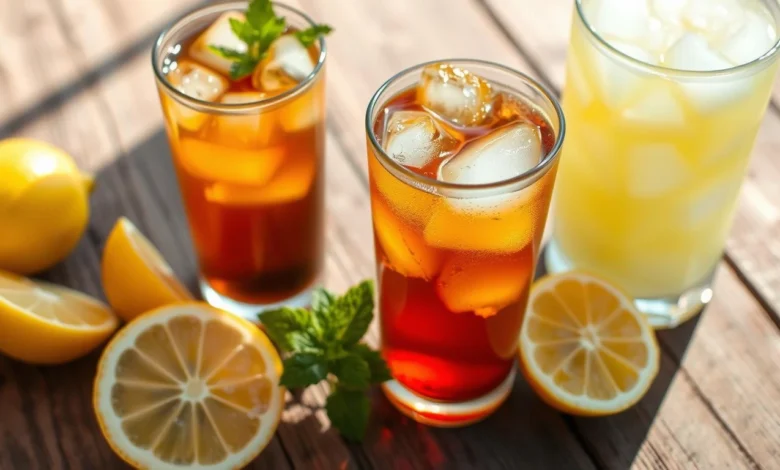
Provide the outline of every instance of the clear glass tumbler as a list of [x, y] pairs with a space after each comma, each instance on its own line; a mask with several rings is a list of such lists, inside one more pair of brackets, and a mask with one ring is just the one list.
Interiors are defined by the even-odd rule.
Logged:
[[[547, 269], [553, 272], [581, 268], [613, 281], [631, 295], [655, 327], [672, 327], [696, 314], [711, 298], [714, 271], [724, 249], [752, 146], [767, 105], [778, 66], [778, 47], [776, 43], [754, 61], [714, 71], [691, 71], [675, 69], [641, 60], [645, 50], [600, 34], [588, 20], [590, 9], [597, 7], [597, 0], [577, 0], [573, 21], [563, 102], [569, 133], [562, 157], [554, 205], [554, 236], [546, 257]], [[699, 36], [692, 33], [667, 52], [664, 60], [699, 67], [706, 51], [681, 58], [673, 56], [693, 47], [701, 47]], [[775, 1], [757, 1], [766, 17], [777, 30], [780, 9]]]
[[[385, 394], [400, 411], [423, 423], [440, 426], [460, 426], [482, 419], [494, 411], [508, 396], [514, 381], [517, 343], [536, 264], [554, 182], [560, 146], [564, 136], [564, 119], [556, 100], [547, 89], [525, 75], [501, 65], [475, 60], [448, 60], [441, 65], [433, 63], [422, 64], [400, 72], [379, 88], [368, 105], [366, 123], [372, 216], [375, 238], [382, 351], [395, 379], [383, 385]], [[432, 134], [457, 146], [476, 144], [475, 134], [488, 141], [515, 125], [527, 125], [540, 130], [542, 154], [539, 163], [516, 177], [485, 184], [462, 184], [447, 182], [404, 166], [386, 152], [385, 120], [399, 110], [423, 126], [432, 126], [435, 119], [441, 132]], [[415, 90], [428, 66], [436, 70], [465, 70], [488, 81], [496, 97], [492, 109], [495, 118], [492, 129], [456, 129], [415, 103]], [[512, 156], [514, 146], [502, 151]]]
[[[234, 1], [206, 6], [188, 14], [162, 33], [156, 43], [152, 58], [175, 168], [201, 270], [201, 291], [206, 300], [214, 305], [255, 320], [260, 310], [282, 304], [303, 306], [309, 303], [311, 289], [317, 283], [323, 263], [324, 157], [325, 121], [325, 42], [321, 39], [308, 50], [314, 65], [312, 72], [296, 86], [277, 93], [254, 89], [249, 78], [235, 81], [208, 68], [189, 52], [196, 37], [225, 13], [246, 10], [248, 1]], [[184, 93], [170, 79], [177, 71], [195, 70], [208, 79], [207, 85], [227, 88], [218, 101], [204, 101]], [[304, 29], [315, 24], [306, 15], [288, 6], [274, 3], [276, 14], [286, 16], [288, 27]]]

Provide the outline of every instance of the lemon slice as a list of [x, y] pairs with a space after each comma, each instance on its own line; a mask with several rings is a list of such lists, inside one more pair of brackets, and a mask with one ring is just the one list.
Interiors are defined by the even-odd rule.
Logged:
[[561, 411], [579, 415], [604, 415], [616, 413], [630, 407], [644, 396], [658, 372], [659, 364], [659, 351], [653, 330], [643, 315], [637, 311], [631, 299], [609, 283], [589, 274], [573, 272], [546, 277], [536, 282], [532, 288], [528, 306], [520, 336], [520, 357], [522, 369], [531, 385], [544, 400]]
[[118, 318], [102, 303], [88, 296], [67, 288], [40, 281], [35, 281], [13, 274], [0, 271], [0, 351], [21, 361], [39, 364], [57, 364], [67, 362], [87, 354], [109, 337], [118, 326]]
[[121, 217], [114, 226], [107, 240], [103, 253], [101, 274], [105, 294], [111, 306], [122, 319], [128, 321], [140, 314], [158, 307], [178, 302], [192, 300], [192, 296], [176, 277], [171, 268], [158, 251], [128, 219]]
[[267, 337], [259, 328], [249, 322], [201, 303], [186, 303], [159, 308], [136, 318], [118, 333], [105, 349], [99, 364], [94, 389], [94, 407], [103, 434], [114, 451], [128, 463], [137, 468], [169, 469], [196, 468], [200, 470], [242, 468], [265, 448], [277, 428], [284, 402], [284, 389], [278, 385], [282, 370], [280, 357]]

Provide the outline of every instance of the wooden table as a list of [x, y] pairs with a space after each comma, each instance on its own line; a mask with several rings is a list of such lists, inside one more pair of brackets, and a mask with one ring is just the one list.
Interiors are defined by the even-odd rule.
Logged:
[[[464, 429], [444, 430], [423, 427], [400, 415], [375, 391], [371, 428], [363, 444], [348, 444], [331, 428], [322, 409], [324, 390], [316, 387], [288, 400], [283, 422], [271, 444], [253, 464], [253, 468], [344, 469], [348, 468], [447, 469], [737, 468], [780, 469], [780, 334], [780, 107], [773, 100], [761, 129], [724, 262], [719, 268], [714, 301], [698, 319], [659, 335], [662, 350], [661, 373], [648, 394], [637, 406], [613, 418], [585, 419], [563, 415], [544, 405], [520, 378], [508, 402], [486, 421]], [[87, 233], [72, 256], [43, 276], [102, 298], [98, 261], [109, 230], [120, 215], [128, 216], [153, 240], [181, 277], [194, 289], [196, 267], [166, 143], [149, 57], [152, 41], [166, 22], [203, 3], [195, 0], [0, 0], [0, 137], [22, 135], [45, 139], [73, 153], [83, 168], [97, 173], [97, 188], [91, 199], [92, 217]], [[471, 57], [495, 60], [531, 74], [557, 91], [561, 88], [572, 0], [298, 0], [295, 4], [337, 30], [328, 40], [327, 247], [325, 284], [336, 291], [374, 274], [363, 121], [367, 99], [385, 79], [405, 67], [427, 60], [450, 57]], [[97, 427], [91, 404], [92, 382], [99, 351], [81, 360], [60, 367], [33, 367], [0, 357], [0, 469], [124, 469], [105, 443]]]

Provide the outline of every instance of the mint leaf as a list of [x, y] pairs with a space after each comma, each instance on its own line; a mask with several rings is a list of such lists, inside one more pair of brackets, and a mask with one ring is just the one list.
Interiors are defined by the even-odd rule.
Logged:
[[339, 339], [345, 347], [355, 344], [364, 336], [373, 318], [373, 283], [367, 280], [351, 288], [340, 298], [336, 302], [333, 308], [332, 321], [332, 328], [335, 334], [335, 339]]
[[[230, 77], [235, 81], [253, 73], [260, 62], [267, 54], [274, 41], [287, 31], [286, 19], [275, 14], [271, 0], [251, 0], [245, 14], [246, 21], [242, 21], [236, 18], [230, 18], [229, 21], [232, 32], [247, 45], [245, 53], [215, 45], [210, 45], [211, 50], [223, 57], [233, 61], [230, 71]], [[296, 37], [304, 45], [313, 43], [319, 35], [326, 34], [332, 30], [328, 25], [315, 25], [305, 30], [296, 32]]]
[[330, 311], [335, 302], [338, 298], [323, 288], [317, 288], [312, 295], [312, 323], [319, 337], [324, 338], [325, 334], [330, 328]]
[[373, 350], [365, 344], [360, 343], [353, 346], [348, 352], [361, 356], [364, 361], [368, 364], [370, 373], [370, 383], [376, 384], [392, 379], [391, 374], [386, 362], [378, 351]]
[[252, 25], [245, 21], [240, 20], [235, 18], [229, 18], [229, 22], [231, 27], [232, 32], [240, 39], [245, 43], [249, 44], [255, 41], [257, 35], [255, 30]]
[[312, 311], [315, 313], [323, 312], [323, 313], [327, 312], [334, 303], [336, 301], [337, 297], [323, 288], [318, 288], [313, 291], [312, 297]]
[[310, 27], [304, 30], [298, 31], [294, 33], [296, 37], [299, 41], [304, 47], [309, 47], [321, 36], [329, 34], [333, 29], [328, 25], [322, 24], [318, 24]]
[[283, 361], [284, 370], [279, 384], [291, 388], [298, 388], [316, 384], [327, 377], [328, 370], [326, 361], [324, 355], [313, 353], [297, 353]]
[[368, 362], [360, 355], [356, 353], [351, 353], [329, 363], [329, 369], [338, 379], [338, 386], [350, 389], [356, 389], [360, 390], [365, 389], [370, 385], [371, 373]]
[[247, 22], [257, 30], [260, 30], [267, 22], [275, 17], [271, 0], [252, 0], [247, 8], [246, 15]]
[[259, 32], [259, 56], [263, 57], [270, 48], [272, 43], [286, 31], [286, 19], [282, 17], [280, 18], [275, 18], [265, 23]]
[[252, 74], [259, 61], [252, 58], [245, 57], [240, 60], [233, 63], [230, 70], [230, 76], [233, 80], [237, 80]]
[[334, 426], [348, 439], [360, 440], [364, 434], [367, 426], [371, 403], [365, 392], [371, 385], [390, 379], [390, 372], [380, 353], [359, 342], [367, 330], [373, 316], [373, 282], [365, 281], [349, 289], [341, 298], [321, 288], [313, 291], [311, 311], [302, 309], [282, 308], [265, 312], [259, 315], [270, 337], [284, 350], [292, 353], [284, 362], [284, 371], [280, 380], [281, 385], [293, 388], [300, 388], [315, 384], [325, 379], [330, 380], [332, 392], [327, 401], [326, 410]]
[[309, 310], [301, 309], [293, 309], [288, 307], [284, 307], [276, 310], [270, 310], [262, 313], [258, 316], [268, 335], [281, 349], [288, 352], [320, 349], [319, 342], [312, 335], [310, 331], [311, 318]]
[[358, 441], [364, 437], [368, 423], [370, 408], [370, 402], [365, 392], [348, 390], [338, 388], [328, 397], [325, 408], [332, 425], [339, 430], [342, 435], [348, 439]]
[[234, 49], [224, 47], [220, 46], [209, 45], [208, 48], [212, 51], [224, 58], [235, 60], [243, 60], [245, 55], [245, 54]]

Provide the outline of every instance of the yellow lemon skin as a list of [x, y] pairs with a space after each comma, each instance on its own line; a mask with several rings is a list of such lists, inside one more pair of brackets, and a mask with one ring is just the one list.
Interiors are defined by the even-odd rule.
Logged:
[[63, 259], [73, 250], [83, 234], [89, 219], [88, 197], [93, 181], [91, 177], [83, 175], [67, 153], [49, 144], [31, 139], [14, 138], [0, 141], [0, 227], [2, 231], [0, 238], [0, 268], [23, 275], [33, 274], [47, 269]]
[[11, 273], [0, 271], [0, 353], [29, 364], [46, 365], [62, 364], [80, 358], [95, 349], [113, 334], [119, 324], [119, 320], [106, 305], [89, 296], [65, 287], [25, 278]]

